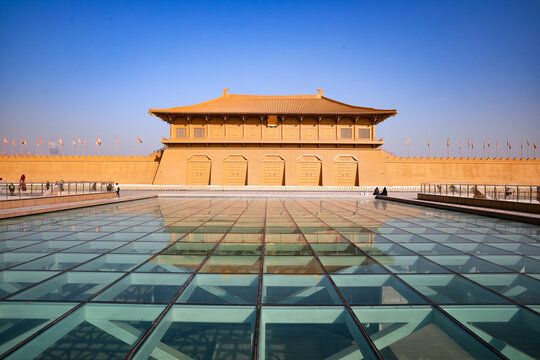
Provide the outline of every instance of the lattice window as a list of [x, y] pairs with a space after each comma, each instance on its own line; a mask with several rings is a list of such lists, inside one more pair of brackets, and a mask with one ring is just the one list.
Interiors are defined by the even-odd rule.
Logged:
[[176, 137], [179, 138], [185, 138], [187, 137], [187, 133], [186, 128], [177, 128], [176, 131]]
[[194, 128], [194, 138], [205, 138], [205, 128]]
[[362, 139], [370, 139], [371, 137], [371, 133], [369, 128], [363, 128], [359, 129], [359, 138]]
[[341, 131], [341, 139], [352, 139], [352, 129], [350, 128], [342, 128]]

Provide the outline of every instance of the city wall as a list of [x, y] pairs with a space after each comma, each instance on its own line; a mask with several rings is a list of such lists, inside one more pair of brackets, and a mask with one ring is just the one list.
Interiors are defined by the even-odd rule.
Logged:
[[98, 181], [109, 180], [125, 184], [152, 184], [167, 185], [171, 184], [204, 185], [297, 185], [352, 186], [356, 185], [381, 186], [419, 185], [423, 182], [539, 185], [540, 181], [540, 159], [425, 158], [397, 157], [377, 149], [306, 147], [226, 147], [196, 147], [174, 147], [166, 149], [163, 153], [141, 156], [0, 156], [0, 176], [6, 181], [18, 182], [21, 174], [25, 174], [28, 182], [65, 180], [63, 181]]
[[69, 181], [113, 181], [121, 183], [139, 183], [152, 184], [159, 162], [160, 154], [153, 154], [145, 156], [22, 156], [0, 156], [0, 176], [5, 181], [18, 183], [21, 174], [25, 174], [27, 182], [54, 181], [60, 180]]

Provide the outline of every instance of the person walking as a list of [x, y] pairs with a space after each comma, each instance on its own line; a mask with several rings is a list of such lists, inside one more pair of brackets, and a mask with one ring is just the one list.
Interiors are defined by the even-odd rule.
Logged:
[[116, 194], [117, 198], [119, 197], [120, 189], [119, 185], [117, 182], [115, 186]]

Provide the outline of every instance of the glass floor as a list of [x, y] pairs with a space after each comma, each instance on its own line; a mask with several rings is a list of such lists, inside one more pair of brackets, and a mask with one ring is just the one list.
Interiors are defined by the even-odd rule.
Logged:
[[0, 358], [15, 359], [418, 359], [540, 358], [540, 226], [376, 200], [317, 198], [184, 198], [164, 197], [23, 217], [0, 221]]

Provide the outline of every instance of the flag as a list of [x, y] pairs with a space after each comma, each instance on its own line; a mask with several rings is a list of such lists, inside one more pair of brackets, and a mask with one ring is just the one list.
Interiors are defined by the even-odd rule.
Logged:
[[536, 143], [535, 142], [533, 143], [534, 149], [537, 149]]
[[460, 141], [459, 146], [460, 151], [462, 149], [462, 145]]
[[83, 144], [86, 148], [86, 145], [87, 147], [86, 140], [83, 140]]
[[489, 138], [487, 142], [488, 148], [490, 147], [490, 142]]
[[471, 147], [474, 151], [474, 144], [471, 140]]
[[523, 141], [521, 141], [521, 149], [523, 149]]
[[531, 145], [530, 144], [528, 137], [527, 140], [527, 146]]
[[48, 144], [49, 148], [51, 144], [50, 140], [49, 139]]
[[469, 138], [468, 141], [468, 147], [470, 147], [471, 143]]
[[59, 138], [59, 142], [61, 146], [64, 146], [64, 144], [61, 138]]
[[40, 139], [40, 143], [43, 144], [43, 141], [41, 136]]
[[99, 137], [96, 139], [96, 143], [99, 147], [100, 146], [102, 142], [100, 138]]
[[429, 149], [430, 146], [430, 140], [428, 137], [428, 142], [427, 143]]
[[73, 147], [74, 146], [76, 146], [76, 143], [74, 139], [72, 142]]
[[39, 140], [36, 139], [36, 146], [39, 146]]
[[24, 144], [24, 140], [22, 136], [21, 138], [21, 144], [25, 145]]
[[116, 142], [119, 143], [119, 138], [117, 135], [116, 140]]
[[449, 138], [447, 138], [447, 146], [448, 148], [450, 143], [449, 142]]
[[6, 137], [4, 137], [3, 140], [4, 143], [8, 143], [8, 141]]
[[142, 140], [138, 137], [137, 136], [137, 141], [140, 143], [142, 143]]
[[511, 151], [511, 149], [512, 147], [510, 142], [508, 142], [508, 146]]
[[15, 146], [16, 144], [15, 140], [12, 140], [12, 145]]
[[496, 141], [496, 149], [498, 149], [498, 141]]
[[80, 137], [78, 137], [78, 143], [81, 144], [82, 142]]

